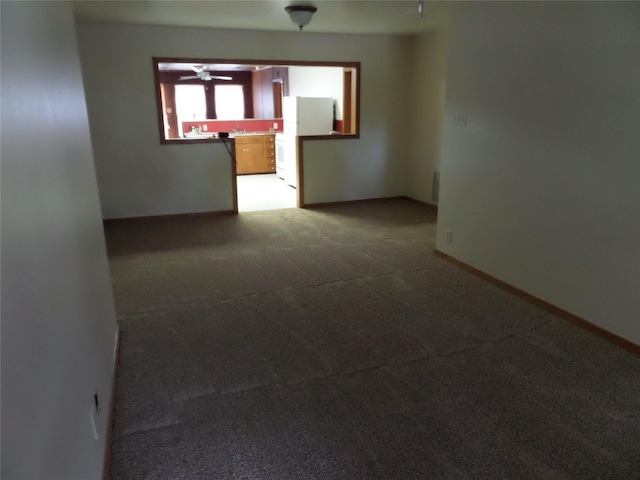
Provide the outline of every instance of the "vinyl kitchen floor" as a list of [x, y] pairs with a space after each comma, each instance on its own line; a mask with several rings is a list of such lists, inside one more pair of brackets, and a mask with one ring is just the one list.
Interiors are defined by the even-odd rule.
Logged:
[[275, 174], [271, 174], [237, 175], [238, 203], [238, 208], [239, 212], [244, 212], [266, 210], [273, 210], [289, 208], [296, 208], [296, 189], [288, 185]]

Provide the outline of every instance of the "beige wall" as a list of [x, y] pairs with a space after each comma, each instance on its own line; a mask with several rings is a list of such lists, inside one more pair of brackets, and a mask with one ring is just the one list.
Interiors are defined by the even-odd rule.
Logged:
[[386, 36], [335, 35], [200, 29], [90, 24], [78, 24], [78, 34], [103, 215], [107, 218], [114, 218], [230, 210], [232, 206], [232, 183], [229, 157], [222, 145], [161, 146], [159, 142], [152, 65], [152, 56], [286, 60], [357, 61], [362, 62], [361, 115], [361, 137], [357, 140], [331, 142], [317, 151], [310, 149], [305, 155], [332, 184], [319, 185], [317, 177], [308, 177], [305, 186], [313, 201], [333, 201], [401, 195], [406, 194], [407, 158], [407, 115], [410, 96], [405, 81], [410, 68], [410, 38]]
[[[116, 324], [82, 82], [71, 8], [66, 2], [1, 2], [2, 164], [1, 191], [2, 305], [1, 365], [2, 413], [2, 479], [32, 479], [97, 480], [102, 478], [103, 456], [112, 382]], [[94, 438], [91, 416], [96, 392], [102, 409], [96, 420], [98, 439]]]
[[414, 38], [413, 46], [413, 67], [411, 77], [412, 102], [411, 107], [411, 122], [407, 127], [411, 139], [409, 143], [410, 153], [409, 175], [407, 187], [407, 195], [423, 202], [437, 203], [437, 199], [432, 197], [432, 185], [433, 173], [440, 170], [440, 154], [442, 131], [442, 122], [446, 81], [446, 65], [448, 48], [447, 41], [448, 24], [443, 24], [434, 30]]
[[313, 67], [293, 66], [288, 68], [289, 96], [312, 97], [326, 97], [333, 98], [336, 116], [338, 120], [342, 120], [343, 88], [343, 73], [344, 69], [340, 67]]
[[[640, 345], [640, 61], [640, 4], [633, 2], [501, 2], [476, 4], [472, 2], [456, 4], [450, 36], [437, 243], [438, 249], [493, 276]], [[455, 126], [454, 117], [458, 114], [467, 115], [467, 126]], [[446, 243], [445, 230], [453, 231], [453, 243]]]
[[[103, 212], [109, 218], [231, 209], [230, 161], [221, 145], [159, 146], [151, 65], [151, 56], [175, 56], [362, 61], [361, 139], [352, 141], [310, 141], [305, 144], [305, 202], [316, 203], [405, 195], [430, 203], [433, 170], [441, 170], [438, 248], [456, 258], [624, 337], [640, 343], [638, 289], [639, 173], [632, 153], [638, 151], [638, 5], [634, 3], [455, 3], [452, 31], [446, 25], [417, 37], [306, 34], [80, 24], [79, 38]], [[467, 127], [455, 126], [453, 119], [458, 114], [467, 115]], [[454, 243], [445, 243], [445, 230], [453, 230]], [[545, 24], [545, 35], [540, 35], [539, 25]]]

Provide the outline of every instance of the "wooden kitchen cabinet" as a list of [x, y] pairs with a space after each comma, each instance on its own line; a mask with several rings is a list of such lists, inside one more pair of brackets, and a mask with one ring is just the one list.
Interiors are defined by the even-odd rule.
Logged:
[[264, 135], [265, 155], [265, 171], [271, 173], [276, 172], [276, 154], [275, 139], [275, 135]]
[[277, 93], [280, 97], [288, 95], [288, 67], [267, 67], [252, 72], [252, 89], [254, 118], [267, 119], [280, 118], [282, 113], [278, 111], [278, 105], [281, 105], [281, 98], [277, 99], [273, 96]]
[[262, 118], [269, 119], [274, 118], [274, 102], [273, 85], [271, 68], [261, 71], [262, 75], [261, 79], [262, 97]]
[[245, 174], [270, 173], [275, 172], [275, 135], [243, 135], [235, 138], [236, 171], [238, 175]]
[[272, 83], [272, 67], [266, 68], [252, 72], [252, 87], [253, 99], [254, 117], [262, 119], [270, 119], [274, 118], [273, 88]]

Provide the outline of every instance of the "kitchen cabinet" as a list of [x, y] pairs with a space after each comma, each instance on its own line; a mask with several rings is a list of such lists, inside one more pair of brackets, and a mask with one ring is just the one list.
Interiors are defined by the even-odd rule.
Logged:
[[274, 96], [273, 91], [272, 68], [269, 68], [261, 71], [262, 75], [261, 77], [262, 99], [262, 118], [268, 118], [266, 119], [274, 118]]
[[[287, 67], [268, 67], [263, 69], [252, 72], [252, 83], [253, 103], [254, 117], [263, 119], [280, 118], [279, 105], [281, 104], [281, 97], [288, 95], [288, 71]], [[280, 98], [276, 99], [276, 93]]]
[[276, 156], [275, 135], [264, 135], [265, 157], [265, 171], [273, 174], [276, 170]]
[[275, 172], [275, 135], [243, 135], [235, 137], [236, 171], [238, 175], [245, 174], [270, 173]]

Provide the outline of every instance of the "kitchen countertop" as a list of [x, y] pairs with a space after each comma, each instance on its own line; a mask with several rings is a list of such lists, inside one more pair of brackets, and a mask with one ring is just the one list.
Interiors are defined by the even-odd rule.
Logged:
[[[200, 140], [205, 139], [212, 139], [219, 138], [217, 132], [213, 133], [186, 133], [183, 139], [196, 139]], [[263, 132], [241, 132], [235, 133], [229, 132], [229, 137], [227, 138], [232, 138], [244, 136], [256, 136], [275, 135], [283, 132], [269, 132], [265, 131]]]
[[248, 136], [269, 135], [274, 135], [278, 133], [283, 133], [281, 132], [272, 132], [265, 131], [261, 132], [237, 132], [235, 133], [229, 132], [229, 136], [231, 137], [242, 136]]
[[[229, 132], [229, 137], [223, 137], [233, 139], [237, 137], [254, 136], [282, 135], [283, 131], [277, 131], [273, 132], [267, 131], [259, 131], [255, 132], [239, 132], [235, 133]], [[212, 140], [219, 139], [217, 132], [213, 133], [207, 133], [195, 134], [187, 133], [184, 138], [175, 140]], [[333, 137], [350, 138], [354, 135], [345, 134], [335, 131], [329, 133], [326, 135], [315, 135], [318, 137]]]

